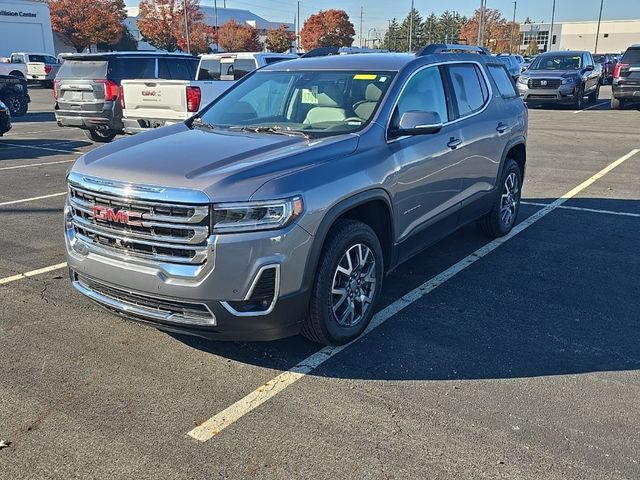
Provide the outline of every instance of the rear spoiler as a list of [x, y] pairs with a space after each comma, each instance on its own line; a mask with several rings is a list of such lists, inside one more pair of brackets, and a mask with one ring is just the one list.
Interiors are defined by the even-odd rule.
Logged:
[[417, 57], [433, 54], [448, 53], [474, 53], [484, 55], [490, 55], [490, 52], [486, 48], [478, 46], [471, 45], [449, 44], [431, 44], [421, 48], [416, 54]]

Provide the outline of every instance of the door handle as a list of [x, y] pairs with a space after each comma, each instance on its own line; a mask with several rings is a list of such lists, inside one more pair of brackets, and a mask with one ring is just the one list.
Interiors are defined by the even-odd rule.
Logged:
[[448, 141], [447, 146], [453, 150], [454, 149], [455, 149], [463, 143], [462, 139], [451, 137], [449, 143]]
[[501, 121], [496, 128], [497, 131], [502, 134], [503, 133], [508, 130], [509, 126], [503, 123]]

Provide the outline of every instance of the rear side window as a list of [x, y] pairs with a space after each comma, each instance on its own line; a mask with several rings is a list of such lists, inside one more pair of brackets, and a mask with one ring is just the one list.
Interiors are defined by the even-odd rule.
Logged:
[[288, 60], [288, 58], [276, 57], [265, 57], [264, 60], [266, 65], [268, 65], [286, 60]]
[[516, 92], [514, 84], [511, 77], [506, 70], [503, 65], [489, 65], [488, 68], [491, 75], [495, 82], [499, 92], [502, 97], [509, 98], [518, 96], [518, 93]]
[[195, 74], [190, 61], [186, 59], [176, 58], [164, 58], [158, 60], [158, 77], [162, 79], [181, 80], [191, 80], [195, 79]]
[[394, 122], [398, 122], [404, 113], [411, 110], [434, 112], [438, 113], [442, 122], [444, 123], [448, 122], [449, 118], [444, 87], [440, 70], [437, 66], [425, 68], [414, 75], [407, 83], [399, 99], [394, 116]]
[[139, 58], [118, 58], [110, 59], [108, 73], [108, 78], [118, 81], [125, 79], [153, 79], [157, 76], [155, 71], [156, 63], [156, 58]]
[[39, 55], [35, 54], [37, 55], [29, 55], [29, 62], [44, 63], [48, 63], [45, 55]]
[[239, 80], [247, 74], [251, 72], [256, 69], [256, 64], [255, 60], [251, 59], [238, 59], [234, 61], [233, 70], [234, 80]]
[[102, 79], [106, 78], [108, 61], [104, 60], [93, 61], [83, 60], [77, 60], [67, 59], [62, 65], [56, 77], [68, 79], [74, 78], [79, 79]]
[[209, 59], [205, 60], [203, 59], [200, 64], [198, 75], [198, 80], [220, 80], [221, 70], [220, 59]]
[[622, 58], [621, 62], [623, 63], [635, 65], [640, 64], [640, 48], [629, 48], [625, 53]]
[[449, 73], [453, 87], [459, 117], [465, 117], [481, 110], [488, 99], [488, 93], [486, 84], [476, 65], [472, 64], [457, 64], [449, 67]]

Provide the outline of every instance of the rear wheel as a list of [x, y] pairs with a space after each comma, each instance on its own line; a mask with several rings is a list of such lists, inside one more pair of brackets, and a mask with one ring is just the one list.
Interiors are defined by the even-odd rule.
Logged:
[[332, 229], [325, 243], [311, 294], [309, 311], [302, 328], [302, 334], [313, 341], [325, 344], [345, 344], [358, 337], [365, 329], [372, 318], [382, 285], [383, 269], [383, 256], [379, 240], [374, 231], [367, 225], [359, 221], [343, 219], [338, 221]]
[[611, 98], [611, 103], [610, 108], [613, 110], [619, 110], [624, 108], [624, 102], [621, 100], [614, 97]]
[[108, 130], [101, 130], [91, 129], [89, 130], [85, 130], [85, 134], [86, 134], [88, 138], [95, 142], [102, 143], [107, 143], [112, 141], [115, 137], [116, 133], [111, 130], [107, 129]]
[[14, 93], [10, 93], [3, 98], [3, 102], [7, 105], [11, 115], [16, 117], [21, 116], [26, 114], [28, 109], [28, 99], [23, 95], [18, 94]]
[[515, 224], [519, 210], [521, 194], [522, 178], [522, 174], [518, 165], [513, 159], [507, 159], [492, 210], [480, 220], [480, 225], [483, 231], [488, 235], [494, 237], [500, 237], [509, 233]]
[[8, 75], [15, 76], [20, 78], [24, 78], [24, 74], [20, 71], [13, 71]]

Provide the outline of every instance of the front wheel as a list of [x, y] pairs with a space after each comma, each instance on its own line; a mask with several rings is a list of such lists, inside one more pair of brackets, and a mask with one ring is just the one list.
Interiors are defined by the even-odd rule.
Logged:
[[514, 226], [518, 215], [521, 197], [522, 173], [517, 163], [511, 159], [507, 159], [505, 165], [503, 173], [496, 193], [496, 197], [491, 211], [480, 220], [480, 225], [483, 231], [488, 235], [494, 237], [500, 237], [508, 234]]
[[596, 89], [593, 93], [589, 94], [588, 99], [590, 104], [596, 103], [598, 99], [600, 91], [600, 85], [599, 83]]
[[101, 130], [91, 129], [89, 130], [85, 130], [85, 134], [86, 134], [88, 138], [95, 142], [100, 143], [108, 143], [112, 141], [115, 137], [116, 133], [111, 130]]
[[584, 87], [579, 87], [576, 92], [575, 95], [573, 106], [575, 110], [580, 110], [583, 108], [584, 94]]
[[3, 102], [7, 105], [11, 115], [16, 117], [21, 116], [26, 114], [28, 109], [28, 99], [26, 96], [14, 93], [11, 93], [3, 98]]
[[324, 344], [345, 344], [360, 336], [371, 320], [381, 290], [383, 273], [383, 255], [378, 237], [369, 226], [359, 221], [343, 219], [337, 222], [331, 230], [324, 246], [313, 287], [309, 307], [309, 311], [302, 328], [302, 334], [313, 341]]

